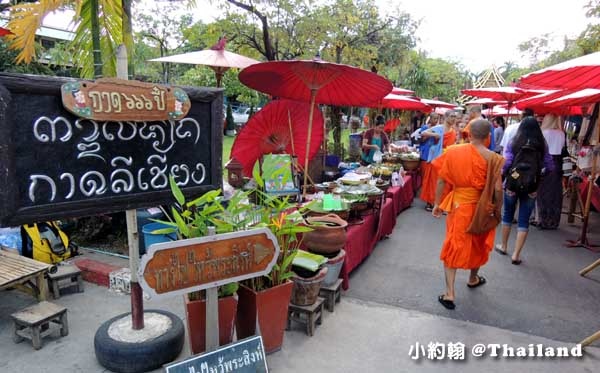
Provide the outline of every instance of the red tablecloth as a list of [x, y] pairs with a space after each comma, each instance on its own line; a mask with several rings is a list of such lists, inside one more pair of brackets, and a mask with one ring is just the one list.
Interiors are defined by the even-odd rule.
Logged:
[[380, 211], [378, 229], [377, 238], [381, 239], [392, 234], [396, 223], [396, 217], [393, 200], [390, 198], [386, 198], [381, 210]]
[[389, 187], [386, 192], [386, 197], [392, 198], [394, 207], [394, 211], [397, 216], [401, 211], [402, 211], [411, 206], [412, 202], [414, 198], [414, 192], [412, 180], [413, 180], [412, 176], [408, 175], [404, 175], [404, 187]]
[[346, 255], [345, 260], [340, 273], [340, 277], [344, 280], [342, 286], [345, 291], [349, 288], [349, 273], [359, 265], [373, 250], [379, 238], [377, 236], [378, 224], [377, 226], [378, 217], [373, 214], [363, 216], [363, 224], [351, 225], [347, 228], [347, 239], [344, 248]]
[[412, 186], [414, 195], [416, 195], [422, 184], [422, 178], [420, 168], [418, 168], [414, 170], [406, 171], [407, 175], [412, 177]]

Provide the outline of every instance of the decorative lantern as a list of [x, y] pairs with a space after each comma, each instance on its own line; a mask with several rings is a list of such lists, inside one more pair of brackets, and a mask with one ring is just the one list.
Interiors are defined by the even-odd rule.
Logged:
[[244, 182], [242, 171], [244, 166], [235, 158], [231, 158], [224, 167], [228, 170], [228, 183], [235, 188], [239, 188], [243, 186]]

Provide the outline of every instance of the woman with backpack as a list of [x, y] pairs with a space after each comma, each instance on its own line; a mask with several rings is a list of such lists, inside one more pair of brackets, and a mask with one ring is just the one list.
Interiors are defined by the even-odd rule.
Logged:
[[518, 226], [514, 252], [512, 256], [512, 264], [517, 265], [521, 264], [520, 254], [526, 241], [529, 227], [529, 219], [534, 207], [542, 171], [548, 172], [553, 170], [553, 162], [548, 150], [547, 145], [537, 120], [533, 117], [526, 117], [522, 121], [513, 140], [508, 144], [504, 154], [506, 161], [503, 168], [504, 184], [504, 195], [502, 221], [502, 243], [496, 246], [495, 251], [506, 256], [509, 237], [517, 203], [519, 204], [518, 213]]

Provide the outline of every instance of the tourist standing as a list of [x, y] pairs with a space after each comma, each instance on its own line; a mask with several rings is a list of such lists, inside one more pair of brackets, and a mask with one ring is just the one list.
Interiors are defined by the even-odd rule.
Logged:
[[496, 246], [496, 251], [503, 255], [507, 255], [507, 247], [517, 203], [519, 204], [517, 224], [518, 223], [517, 233], [514, 251], [512, 255], [512, 264], [517, 265], [521, 264], [520, 254], [524, 246], [529, 231], [529, 219], [534, 208], [537, 191], [543, 171], [553, 171], [553, 164], [545, 140], [537, 120], [533, 117], [527, 117], [521, 121], [515, 137], [507, 146], [504, 152], [506, 162], [503, 168], [504, 181], [504, 197], [502, 219], [502, 243]]

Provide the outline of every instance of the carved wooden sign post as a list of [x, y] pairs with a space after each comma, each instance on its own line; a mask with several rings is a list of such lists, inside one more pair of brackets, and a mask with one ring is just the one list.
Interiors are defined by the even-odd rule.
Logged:
[[137, 81], [130, 81], [119, 79], [105, 78], [94, 81], [76, 81], [63, 84], [61, 88], [63, 106], [69, 111], [77, 116], [93, 120], [124, 121], [142, 121], [179, 120], [186, 116], [191, 106], [190, 98], [181, 88], [164, 86], [157, 84], [146, 83]]
[[167, 295], [186, 294], [192, 291], [202, 290], [215, 287], [229, 283], [268, 274], [276, 262], [279, 253], [279, 249], [276, 238], [270, 230], [265, 228], [250, 230], [156, 244], [151, 245], [147, 253], [142, 259], [138, 273], [142, 289], [153, 297]]

